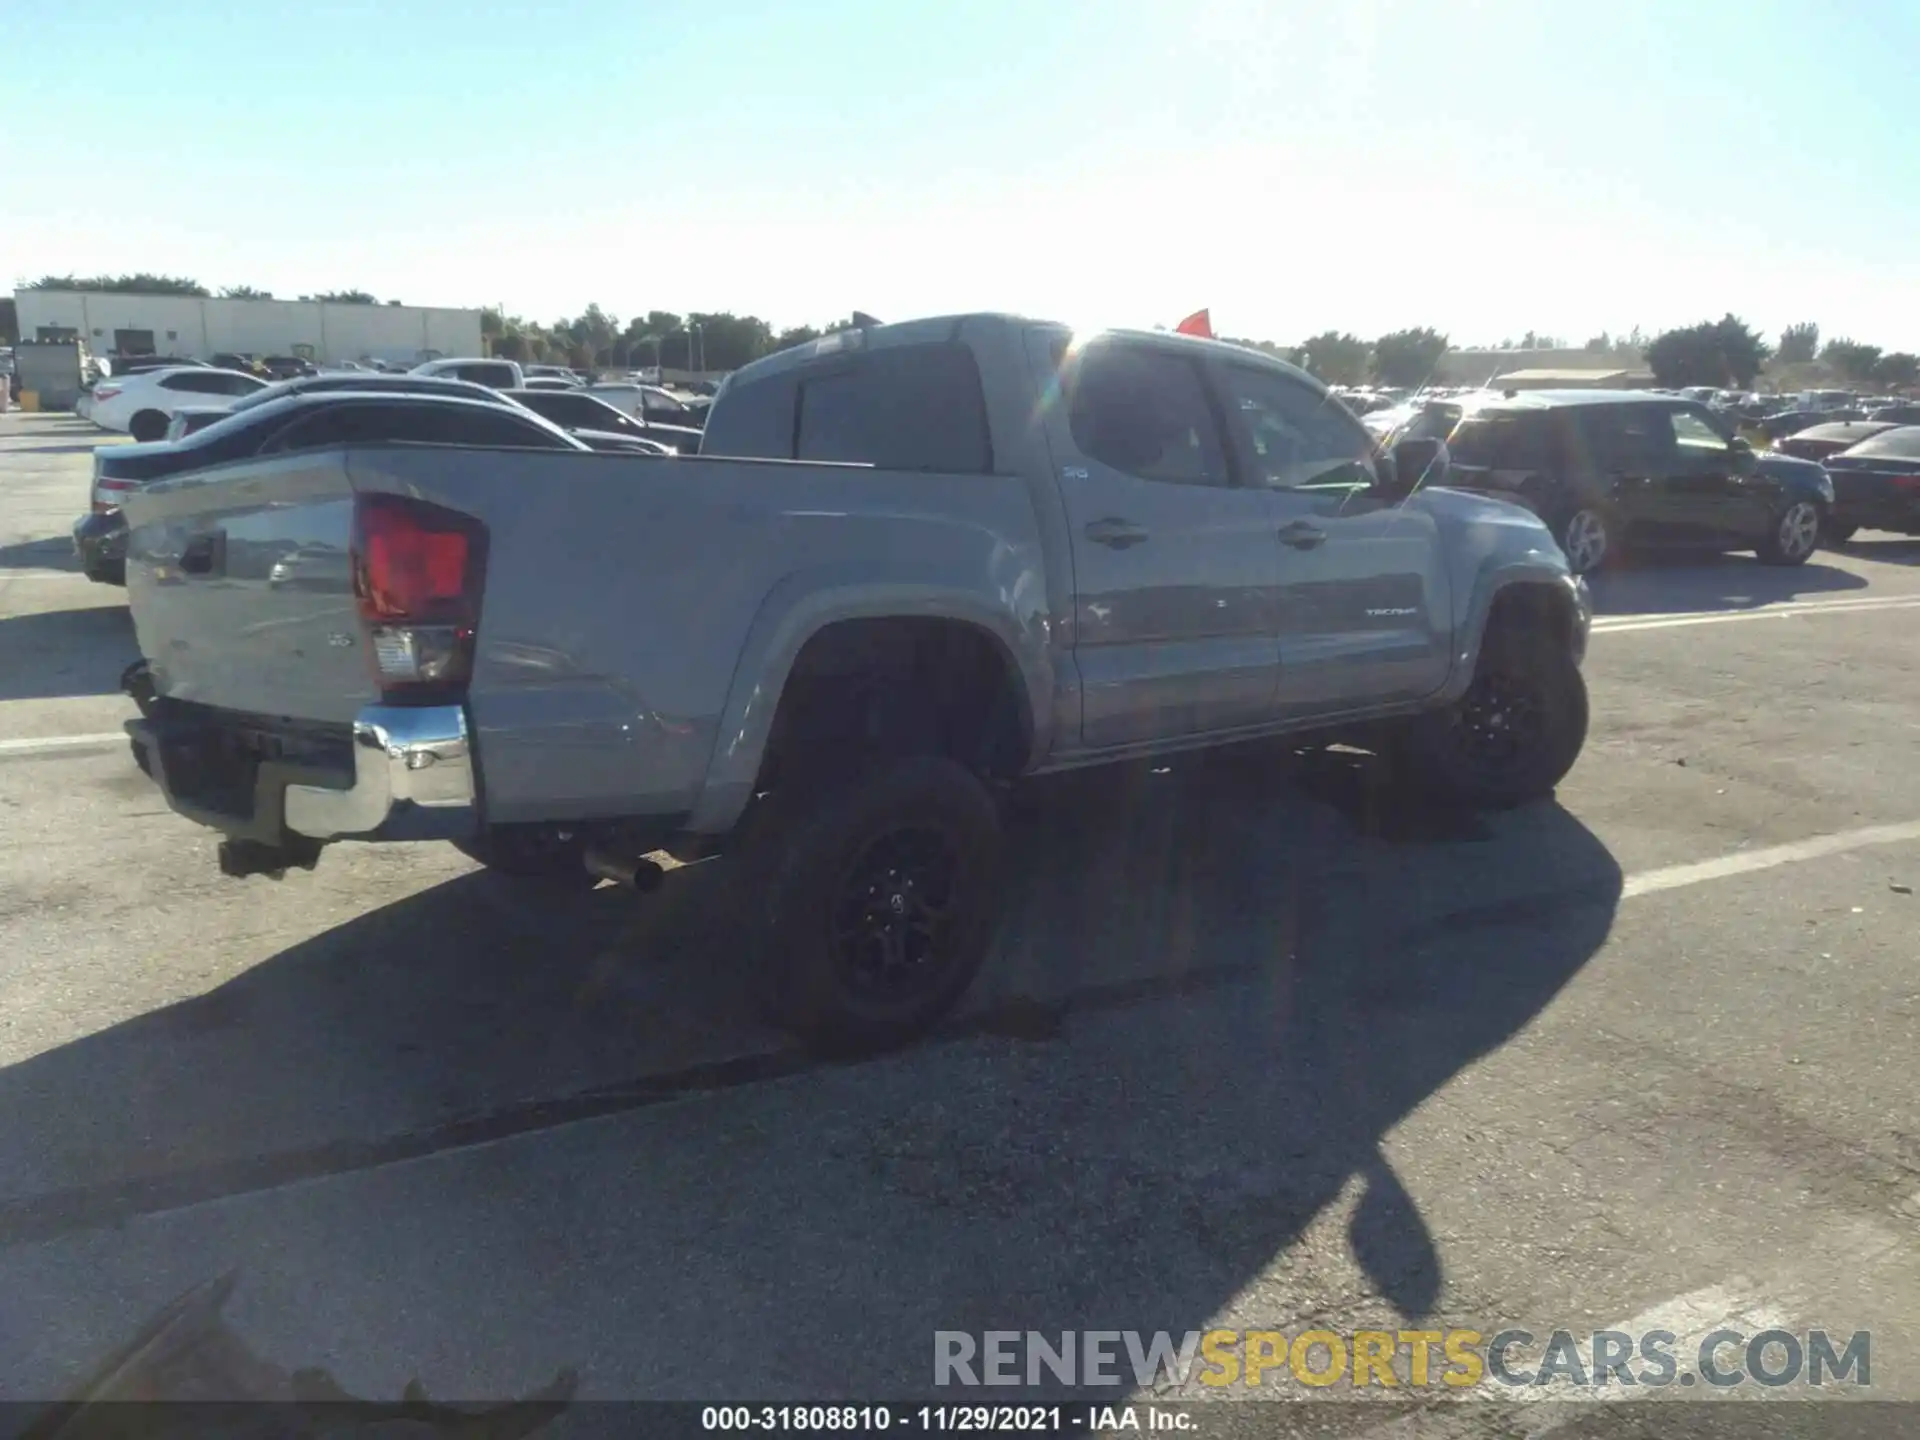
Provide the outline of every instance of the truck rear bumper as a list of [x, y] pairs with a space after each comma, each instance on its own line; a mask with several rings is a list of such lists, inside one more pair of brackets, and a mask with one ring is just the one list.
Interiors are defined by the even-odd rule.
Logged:
[[141, 719], [126, 724], [136, 759], [177, 812], [233, 838], [279, 846], [289, 835], [322, 842], [350, 838], [373, 840], [458, 839], [478, 828], [470, 739], [462, 707], [367, 707], [336, 736], [279, 736], [218, 712], [148, 701]]

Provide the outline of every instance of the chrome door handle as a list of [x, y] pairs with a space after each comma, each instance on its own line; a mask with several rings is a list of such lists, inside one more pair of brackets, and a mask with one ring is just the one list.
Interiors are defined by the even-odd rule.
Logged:
[[1119, 550], [1146, 542], [1149, 538], [1149, 532], [1133, 523], [1117, 517], [1108, 517], [1087, 524], [1084, 531], [1087, 538], [1095, 543]]
[[1302, 550], [1315, 548], [1324, 542], [1326, 535], [1325, 531], [1305, 521], [1295, 521], [1281, 527], [1278, 532], [1279, 539], [1288, 546]]

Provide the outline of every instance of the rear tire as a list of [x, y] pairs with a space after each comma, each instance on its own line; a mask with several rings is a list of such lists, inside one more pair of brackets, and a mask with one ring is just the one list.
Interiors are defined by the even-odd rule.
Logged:
[[1464, 695], [1452, 705], [1409, 722], [1391, 749], [1396, 781], [1430, 800], [1480, 809], [1507, 809], [1549, 796], [1576, 762], [1586, 739], [1589, 715], [1587, 689], [1572, 655], [1543, 637], [1498, 629], [1487, 636], [1473, 681]]
[[961, 999], [983, 963], [997, 926], [1001, 885], [1001, 820], [994, 798], [973, 772], [944, 757], [875, 758], [838, 782], [825, 774], [776, 789], [745, 822], [745, 879], [762, 892], [755, 937], [767, 1019], [822, 1051], [867, 1054], [905, 1044], [931, 1028]]
[[1568, 561], [1569, 569], [1576, 575], [1587, 575], [1600, 570], [1616, 556], [1618, 547], [1613, 523], [1603, 511], [1592, 505], [1576, 505], [1565, 513], [1553, 528], [1553, 533]]
[[493, 827], [476, 836], [451, 842], [460, 852], [491, 871], [518, 880], [564, 890], [587, 890], [598, 884], [598, 878], [584, 864], [585, 841], [578, 835], [537, 826]]
[[1809, 500], [1792, 500], [1773, 516], [1767, 533], [1756, 548], [1756, 554], [1761, 563], [1776, 566], [1797, 566], [1805, 563], [1817, 549], [1825, 520], [1819, 505]]
[[149, 443], [163, 439], [169, 426], [169, 419], [162, 411], [146, 410], [134, 415], [129, 424], [129, 434], [135, 442]]

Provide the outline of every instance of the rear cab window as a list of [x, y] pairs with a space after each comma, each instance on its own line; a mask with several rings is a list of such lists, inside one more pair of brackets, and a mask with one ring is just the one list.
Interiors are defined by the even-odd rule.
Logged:
[[896, 346], [859, 352], [802, 375], [797, 388], [794, 459], [871, 464], [877, 468], [957, 474], [989, 473], [993, 465], [982, 386], [971, 350], [958, 343]]

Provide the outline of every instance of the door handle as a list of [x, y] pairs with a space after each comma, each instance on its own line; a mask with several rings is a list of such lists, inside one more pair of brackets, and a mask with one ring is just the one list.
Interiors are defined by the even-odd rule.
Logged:
[[1323, 543], [1326, 537], [1326, 532], [1306, 521], [1295, 521], [1279, 528], [1278, 537], [1284, 544], [1297, 549], [1312, 549]]
[[1110, 517], [1088, 523], [1084, 532], [1092, 542], [1119, 550], [1143, 543], [1149, 538], [1149, 532], [1127, 520], [1115, 517]]

